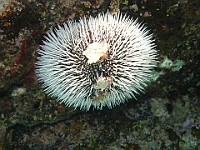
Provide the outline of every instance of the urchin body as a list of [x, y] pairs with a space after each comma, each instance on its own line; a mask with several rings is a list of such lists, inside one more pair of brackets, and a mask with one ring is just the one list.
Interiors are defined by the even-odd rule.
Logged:
[[115, 15], [108, 13], [105, 14], [99, 14], [96, 18], [91, 17], [88, 19], [84, 18], [77, 22], [69, 22], [55, 29], [48, 32], [43, 43], [38, 51], [39, 56], [36, 65], [36, 72], [39, 79], [43, 84], [45, 91], [52, 96], [56, 97], [58, 101], [64, 103], [68, 106], [79, 107], [87, 110], [92, 106], [97, 109], [101, 109], [105, 106], [110, 108], [123, 102], [136, 96], [134, 95], [143, 90], [150, 75], [151, 70], [155, 65], [157, 52], [152, 37], [148, 32], [148, 30], [135, 20], [121, 14]]

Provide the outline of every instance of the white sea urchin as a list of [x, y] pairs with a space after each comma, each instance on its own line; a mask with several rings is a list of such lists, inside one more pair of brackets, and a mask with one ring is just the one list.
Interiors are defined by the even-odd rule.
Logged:
[[67, 23], [62, 26], [58, 26], [55, 30], [50, 30], [45, 37], [44, 44], [40, 46], [38, 52], [39, 56], [36, 65], [36, 72], [41, 83], [42, 81], [46, 93], [57, 98], [57, 100], [64, 103], [68, 106], [79, 107], [87, 110], [92, 106], [97, 109], [101, 109], [105, 106], [111, 108], [116, 105], [118, 105], [135, 96], [138, 92], [143, 90], [150, 75], [151, 70], [155, 65], [157, 52], [152, 37], [147, 29], [137, 21], [125, 15], [120, 14], [114, 15], [107, 13], [105, 14], [100, 14], [96, 17], [83, 18], [78, 22], [72, 21]]

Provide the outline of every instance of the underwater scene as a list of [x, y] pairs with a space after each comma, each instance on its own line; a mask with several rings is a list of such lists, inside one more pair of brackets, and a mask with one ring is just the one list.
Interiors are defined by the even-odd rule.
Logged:
[[0, 150], [137, 150], [200, 150], [200, 0], [69, 0], [0, 0]]

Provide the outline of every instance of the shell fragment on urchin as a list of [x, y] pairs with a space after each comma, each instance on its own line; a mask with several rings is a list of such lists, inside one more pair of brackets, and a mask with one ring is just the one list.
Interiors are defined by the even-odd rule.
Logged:
[[92, 106], [97, 109], [101, 109], [105, 106], [110, 108], [124, 102], [128, 99], [133, 98], [137, 94], [144, 89], [149, 78], [152, 68], [155, 67], [157, 53], [152, 36], [147, 29], [136, 20], [134, 20], [127, 16], [121, 14], [113, 15], [109, 13], [104, 14], [100, 14], [96, 17], [83, 18], [78, 22], [72, 21], [60, 26], [53, 30], [48, 31], [43, 42], [38, 51], [38, 60], [36, 63], [36, 72], [40, 82], [42, 82], [46, 93], [57, 98], [57, 100], [69, 106], [77, 107], [88, 110]]

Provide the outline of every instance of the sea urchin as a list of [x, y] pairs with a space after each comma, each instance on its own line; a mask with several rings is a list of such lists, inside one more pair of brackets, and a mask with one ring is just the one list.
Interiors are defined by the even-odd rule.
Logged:
[[38, 60], [36, 63], [36, 72], [41, 83], [42, 81], [45, 91], [50, 95], [56, 97], [58, 101], [64, 103], [68, 106], [79, 107], [87, 110], [92, 106], [97, 109], [102, 109], [105, 105], [109, 108], [124, 102], [128, 99], [133, 98], [138, 92], [143, 90], [150, 75], [151, 70], [155, 66], [157, 53], [152, 36], [146, 28], [137, 21], [125, 15], [120, 14], [114, 15], [107, 13], [105, 14], [100, 14], [96, 17], [82, 18], [79, 22], [71, 21], [52, 30], [48, 31], [43, 42], [38, 51]]

